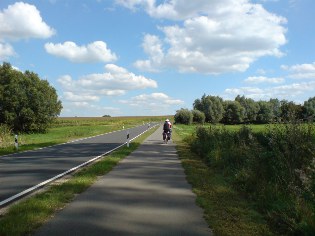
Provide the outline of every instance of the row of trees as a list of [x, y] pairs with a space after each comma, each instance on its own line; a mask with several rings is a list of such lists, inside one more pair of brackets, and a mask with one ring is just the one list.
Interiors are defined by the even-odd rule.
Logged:
[[8, 63], [3, 63], [0, 67], [0, 125], [2, 124], [6, 125], [17, 132], [44, 132], [55, 118], [61, 113], [62, 105], [58, 98], [56, 91], [46, 80], [41, 80], [38, 75], [30, 71], [22, 72], [15, 69]]
[[315, 113], [315, 97], [311, 98], [302, 105], [293, 103], [295, 102], [285, 100], [271, 99], [268, 101], [254, 101], [253, 99], [238, 95], [234, 101], [226, 101], [218, 96], [204, 95], [200, 99], [196, 99], [193, 104], [193, 110], [183, 109], [179, 110], [175, 115], [175, 122], [180, 123], [189, 124], [193, 122], [200, 123], [208, 122], [211, 123], [238, 124], [245, 123], [251, 123], [264, 124], [279, 121], [285, 122], [293, 120], [313, 120]]

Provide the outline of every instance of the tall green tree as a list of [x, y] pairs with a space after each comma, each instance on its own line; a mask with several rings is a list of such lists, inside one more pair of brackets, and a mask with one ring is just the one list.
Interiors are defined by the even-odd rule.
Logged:
[[281, 116], [281, 102], [277, 99], [270, 99], [269, 102], [271, 104], [273, 115], [273, 119], [275, 120], [279, 120]]
[[263, 124], [270, 123], [273, 121], [274, 116], [273, 111], [273, 107], [272, 103], [265, 101], [260, 101], [258, 102], [259, 108], [259, 110], [257, 114], [256, 122], [259, 123]]
[[314, 120], [315, 116], [315, 97], [311, 97], [313, 98], [309, 98], [306, 102], [305, 100], [304, 105], [305, 112], [304, 117], [311, 120]]
[[303, 119], [303, 107], [300, 105], [298, 105], [291, 101], [292, 102], [290, 102], [286, 100], [282, 100], [281, 103], [281, 114], [280, 116], [283, 121], [286, 122], [302, 119]]
[[224, 104], [224, 109], [225, 111], [223, 119], [222, 118], [223, 123], [228, 124], [238, 124], [243, 122], [244, 120], [244, 110], [245, 110], [238, 101], [225, 101]]
[[205, 123], [205, 115], [202, 111], [198, 110], [192, 110], [193, 120], [194, 123], [203, 124]]
[[41, 80], [36, 73], [28, 71], [23, 73], [12, 68], [12, 66], [8, 63], [3, 63], [0, 67], [0, 122], [9, 125], [14, 131], [31, 132], [45, 132], [53, 120], [60, 114], [62, 107], [61, 101], [58, 98], [56, 91], [46, 80]]
[[217, 96], [207, 96], [204, 94], [201, 99], [196, 99], [193, 105], [194, 109], [200, 111], [204, 113], [206, 118], [206, 122], [216, 123], [220, 122], [223, 117], [224, 112], [223, 103], [223, 99]]
[[203, 98], [205, 97], [205, 94], [204, 94], [201, 99], [197, 99], [194, 101], [193, 106], [194, 110], [198, 110], [202, 112], [204, 112], [204, 107], [201, 100]]
[[245, 98], [245, 96], [242, 96], [238, 95], [235, 99], [235, 101], [237, 101], [243, 106], [244, 110], [244, 122], [247, 123], [252, 123], [256, 122], [257, 115], [259, 110], [259, 104], [252, 99], [250, 98]]

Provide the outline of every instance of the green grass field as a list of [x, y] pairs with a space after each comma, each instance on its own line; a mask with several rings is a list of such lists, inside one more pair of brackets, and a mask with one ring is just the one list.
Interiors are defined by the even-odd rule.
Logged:
[[[182, 137], [189, 135], [194, 133], [197, 127], [201, 125], [188, 125], [177, 124], [179, 125], [174, 125], [174, 129], [176, 129], [176, 132]], [[274, 126], [271, 124], [272, 125], [260, 124], [250, 124], [245, 126], [249, 127], [253, 132], [257, 133], [259, 132], [263, 132], [270, 126]], [[227, 130], [232, 131], [238, 131], [245, 125], [226, 125], [218, 124], [212, 126], [219, 127], [225, 127]], [[209, 127], [213, 124], [206, 124], [202, 126], [205, 127]], [[314, 135], [313, 133], [314, 139], [314, 143], [315, 141], [315, 128], [314, 129]], [[315, 126], [315, 124], [314, 123], [314, 128]]]

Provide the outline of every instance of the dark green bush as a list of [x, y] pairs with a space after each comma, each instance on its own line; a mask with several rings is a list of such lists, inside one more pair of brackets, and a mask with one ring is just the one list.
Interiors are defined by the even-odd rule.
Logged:
[[310, 235], [315, 234], [315, 151], [312, 125], [292, 123], [288, 124], [279, 124], [266, 127], [265, 133], [255, 133], [249, 128], [244, 126], [237, 132], [230, 131], [223, 127], [218, 127], [212, 126], [208, 128], [199, 127], [196, 131], [195, 139], [190, 143], [192, 150], [205, 160], [207, 164], [225, 173], [231, 181], [237, 190], [249, 198], [255, 201], [258, 209], [263, 212], [273, 228], [280, 234], [305, 235]]
[[178, 110], [175, 115], [174, 118], [176, 124], [184, 124], [188, 125], [192, 123], [193, 119], [193, 116], [191, 111], [187, 109], [183, 109], [183, 108], [179, 110]]
[[192, 110], [193, 120], [194, 123], [203, 124], [205, 123], [205, 114], [202, 112], [198, 110]]

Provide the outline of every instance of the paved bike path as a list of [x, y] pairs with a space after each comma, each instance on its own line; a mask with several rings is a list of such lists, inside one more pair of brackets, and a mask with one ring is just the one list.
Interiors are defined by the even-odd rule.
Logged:
[[211, 235], [211, 231], [205, 222], [202, 210], [195, 205], [195, 196], [192, 192], [191, 187], [186, 181], [184, 172], [179, 160], [173, 143], [163, 144], [161, 127], [156, 132], [146, 139], [144, 143], [134, 152], [122, 161], [108, 174], [102, 177], [84, 193], [80, 195], [71, 203], [37, 231], [35, 236], [46, 235], [89, 235], [93, 236], [101, 235]]

